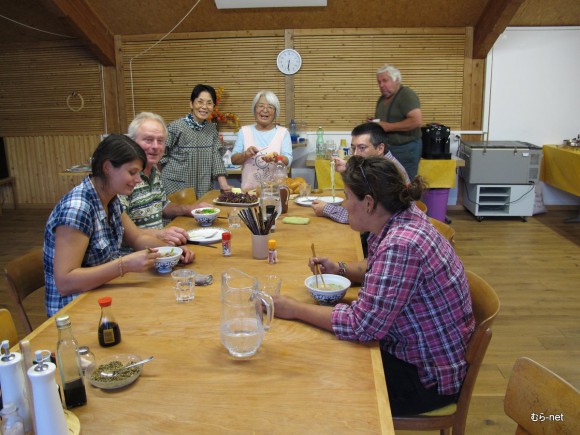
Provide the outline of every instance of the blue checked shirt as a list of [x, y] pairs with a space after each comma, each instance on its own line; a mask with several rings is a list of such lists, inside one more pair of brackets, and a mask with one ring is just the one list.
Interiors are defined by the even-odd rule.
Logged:
[[109, 204], [110, 219], [107, 223], [107, 217], [97, 193], [90, 181], [88, 176], [83, 181], [64, 196], [55, 207], [48, 219], [45, 231], [44, 252], [44, 265], [46, 290], [45, 299], [47, 315], [51, 316], [73, 300], [78, 294], [62, 297], [56, 288], [54, 276], [55, 232], [57, 227], [64, 225], [78, 230], [89, 237], [89, 244], [81, 263], [81, 267], [90, 267], [106, 263], [118, 257], [123, 235], [123, 228], [121, 223], [122, 207], [119, 200], [116, 196]]

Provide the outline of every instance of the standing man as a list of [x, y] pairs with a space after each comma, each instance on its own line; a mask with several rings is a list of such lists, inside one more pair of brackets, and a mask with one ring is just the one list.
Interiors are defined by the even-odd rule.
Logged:
[[154, 113], [148, 112], [142, 112], [136, 116], [129, 126], [128, 135], [133, 140], [144, 150], [147, 157], [147, 163], [141, 174], [141, 181], [129, 196], [119, 196], [125, 211], [138, 227], [146, 229], [148, 233], [174, 246], [185, 244], [188, 238], [187, 232], [181, 228], [172, 226], [164, 228], [163, 219], [170, 219], [183, 215], [190, 216], [192, 210], [206, 204], [179, 205], [169, 202], [161, 181], [157, 164], [164, 154], [167, 131], [166, 125], [162, 117]]
[[422, 135], [421, 128], [423, 121], [419, 98], [413, 90], [402, 85], [402, 79], [400, 71], [394, 66], [386, 64], [377, 70], [377, 82], [382, 95], [376, 103], [374, 121], [378, 123], [387, 134], [391, 152], [405, 168], [410, 179], [414, 178], [417, 174], [422, 151]]

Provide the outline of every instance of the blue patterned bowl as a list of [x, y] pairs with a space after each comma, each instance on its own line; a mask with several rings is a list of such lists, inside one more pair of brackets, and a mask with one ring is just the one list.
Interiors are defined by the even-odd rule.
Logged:
[[316, 276], [312, 275], [305, 279], [305, 284], [313, 298], [321, 305], [333, 305], [339, 302], [345, 295], [351, 284], [350, 280], [340, 275], [323, 274], [324, 281], [328, 288], [324, 288], [319, 274], [318, 277], [318, 288], [316, 285]]
[[168, 273], [172, 271], [174, 266], [177, 265], [183, 252], [181, 248], [168, 246], [170, 247], [160, 247], [155, 249], [162, 255], [155, 260], [155, 266], [158, 272], [163, 274]]
[[212, 225], [212, 224], [217, 218], [220, 212], [220, 209], [212, 207], [207, 207], [205, 208], [194, 209], [192, 212], [193, 217], [198, 221], [201, 227], [208, 227]]

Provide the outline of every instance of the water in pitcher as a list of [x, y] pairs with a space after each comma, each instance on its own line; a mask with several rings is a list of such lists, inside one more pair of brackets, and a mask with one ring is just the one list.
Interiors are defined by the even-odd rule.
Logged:
[[249, 318], [235, 318], [221, 324], [221, 340], [224, 345], [230, 354], [235, 357], [241, 358], [253, 356], [259, 348], [263, 340], [264, 332], [260, 321], [255, 317]]

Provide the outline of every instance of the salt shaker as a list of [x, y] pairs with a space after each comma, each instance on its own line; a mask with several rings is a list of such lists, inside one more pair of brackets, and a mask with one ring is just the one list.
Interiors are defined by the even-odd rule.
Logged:
[[231, 233], [227, 232], [223, 232], [222, 235], [222, 250], [223, 256], [227, 257], [231, 256]]
[[18, 413], [22, 418], [25, 432], [32, 431], [32, 420], [28, 400], [29, 393], [27, 383], [25, 382], [24, 373], [22, 367], [23, 362], [21, 354], [17, 352], [10, 353], [10, 346], [8, 340], [4, 340], [1, 345], [2, 353], [0, 360], [0, 383], [2, 390], [2, 397], [3, 403], [13, 403], [16, 408]]
[[54, 363], [43, 360], [42, 351], [36, 351], [36, 364], [29, 369], [27, 374], [32, 386], [34, 409], [34, 416], [36, 431], [36, 435], [68, 435], [68, 429], [64, 412], [58, 391], [55, 377], [56, 373], [56, 367]]
[[1, 433], [4, 435], [24, 435], [24, 423], [22, 417], [18, 414], [18, 410], [14, 403], [10, 402], [6, 403], [0, 412], [2, 418]]
[[90, 350], [88, 346], [81, 346], [78, 348], [78, 352], [80, 359], [81, 365], [81, 369], [84, 375], [86, 371], [91, 365], [95, 363], [95, 356]]

